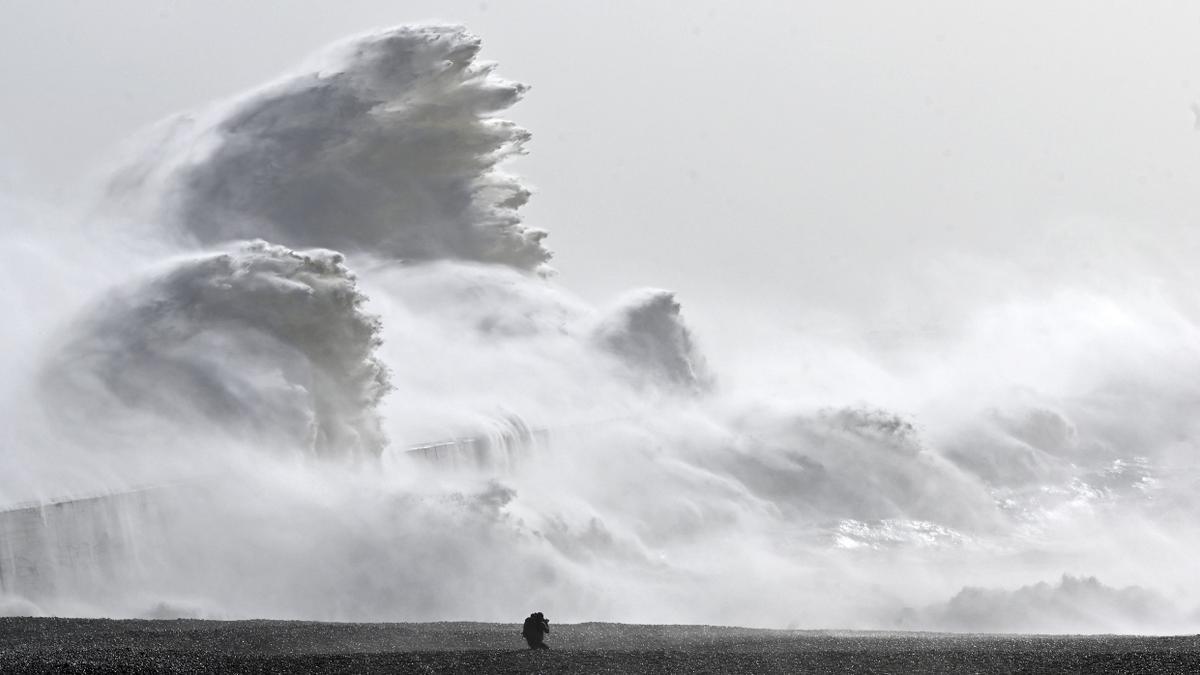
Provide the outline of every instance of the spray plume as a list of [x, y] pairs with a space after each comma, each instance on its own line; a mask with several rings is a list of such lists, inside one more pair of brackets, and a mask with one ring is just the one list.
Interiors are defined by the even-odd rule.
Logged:
[[[481, 42], [460, 27], [418, 26], [377, 31], [336, 44], [294, 74], [220, 105], [163, 123], [111, 183], [108, 235], [86, 243], [11, 227], [5, 249], [26, 251], [2, 272], [30, 320], [1, 357], [14, 375], [1, 393], [6, 439], [0, 482], [0, 598], [4, 612], [100, 615], [510, 620], [534, 602], [560, 618], [816, 627], [989, 629], [1132, 629], [1183, 630], [1194, 622], [1195, 584], [1186, 573], [1146, 578], [1145, 570], [1196, 551], [1194, 475], [1183, 471], [1198, 429], [1187, 412], [1200, 397], [1200, 329], [1171, 299], [1075, 289], [977, 306], [951, 331], [888, 353], [805, 336], [801, 358], [764, 351], [770, 379], [708, 366], [672, 292], [635, 290], [606, 310], [590, 307], [547, 278], [543, 231], [524, 225], [516, 213], [530, 192], [501, 169], [529, 134], [497, 116], [525, 92], [477, 59]], [[1090, 574], [1133, 591], [1068, 576], [1056, 588], [1037, 584], [1065, 573]], [[50, 498], [60, 501], [51, 519], [40, 515]]]
[[495, 77], [492, 64], [476, 60], [481, 40], [458, 27], [406, 26], [361, 36], [336, 45], [312, 59], [307, 69], [200, 114], [181, 116], [164, 124], [152, 142], [164, 150], [147, 154], [117, 176], [111, 189], [116, 196], [143, 204], [149, 218], [170, 225], [201, 245], [256, 237], [292, 247], [325, 247], [349, 253], [365, 252], [406, 260], [460, 259], [504, 264], [524, 269], [537, 269], [551, 257], [541, 243], [545, 232], [524, 226], [516, 212], [531, 193], [496, 166], [522, 149], [530, 134], [516, 125], [492, 116], [520, 99], [527, 87]]

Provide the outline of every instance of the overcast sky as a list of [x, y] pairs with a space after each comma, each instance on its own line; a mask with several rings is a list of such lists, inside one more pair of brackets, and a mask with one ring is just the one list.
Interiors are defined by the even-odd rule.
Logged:
[[[926, 274], [955, 250], [1001, 258], [1041, 248], [1043, 265], [1093, 266], [1089, 256], [1057, 255], [1079, 237], [1119, 240], [1132, 233], [1164, 249], [1200, 223], [1200, 123], [1191, 107], [1200, 99], [1200, 5], [1190, 2], [713, 2], [400, 2], [393, 0], [289, 1], [0, 0], [0, 188], [51, 198], [69, 191], [123, 139], [152, 121], [267, 80], [329, 41], [373, 27], [434, 18], [463, 23], [484, 38], [484, 58], [501, 62], [500, 74], [534, 86], [509, 116], [535, 133], [529, 155], [514, 166], [537, 190], [525, 213], [527, 222], [548, 229], [563, 283], [595, 301], [640, 284], [673, 288], [710, 334], [723, 330], [710, 308], [735, 305], [797, 317], [812, 308], [843, 308], [869, 314], [905, 280]], [[1006, 283], [992, 276], [963, 285]], [[1069, 234], [1046, 240], [1046, 233], [1065, 227]], [[970, 276], [969, 265], [949, 274]]]

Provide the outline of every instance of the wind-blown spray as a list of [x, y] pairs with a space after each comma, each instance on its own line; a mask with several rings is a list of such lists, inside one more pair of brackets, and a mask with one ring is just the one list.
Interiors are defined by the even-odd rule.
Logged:
[[[1188, 574], [1146, 574], [1150, 561], [1187, 561], [1196, 549], [1194, 475], [1176, 470], [1194, 453], [1195, 425], [1187, 411], [1200, 397], [1198, 326], [1164, 297], [1148, 303], [1084, 290], [979, 307], [949, 334], [887, 354], [809, 338], [802, 358], [770, 361], [772, 371], [806, 364], [781, 390], [709, 365], [672, 292], [635, 290], [610, 308], [592, 308], [553, 282], [543, 231], [523, 224], [518, 211], [530, 193], [500, 165], [523, 149], [528, 133], [497, 116], [526, 91], [478, 59], [480, 40], [459, 27], [419, 26], [372, 32], [334, 45], [292, 75], [201, 112], [171, 119], [149, 133], [142, 153], [115, 175], [107, 194], [108, 234], [90, 247], [62, 245], [73, 237], [11, 229], [5, 239], [33, 251], [5, 273], [13, 296], [44, 298], [6, 357], [15, 374], [0, 398], [7, 434], [0, 475], [0, 610], [67, 614], [388, 620], [449, 619], [511, 620], [536, 604], [562, 618], [787, 626], [1080, 630], [1181, 630], [1193, 624], [1194, 583]], [[58, 291], [45, 280], [72, 278], [87, 269], [87, 280]]]

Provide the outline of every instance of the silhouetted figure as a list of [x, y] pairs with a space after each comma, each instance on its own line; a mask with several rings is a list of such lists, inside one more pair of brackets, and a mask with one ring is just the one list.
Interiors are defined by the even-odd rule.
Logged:
[[545, 618], [541, 612], [535, 612], [525, 619], [522, 631], [522, 635], [528, 643], [530, 649], [550, 649], [544, 642], [544, 636], [550, 633], [549, 621]]

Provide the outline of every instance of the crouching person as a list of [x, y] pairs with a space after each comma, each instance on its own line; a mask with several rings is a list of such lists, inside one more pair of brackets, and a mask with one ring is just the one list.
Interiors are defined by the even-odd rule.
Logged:
[[544, 642], [545, 635], [550, 633], [549, 621], [545, 618], [541, 612], [535, 612], [528, 617], [524, 622], [522, 633], [530, 649], [550, 649]]

